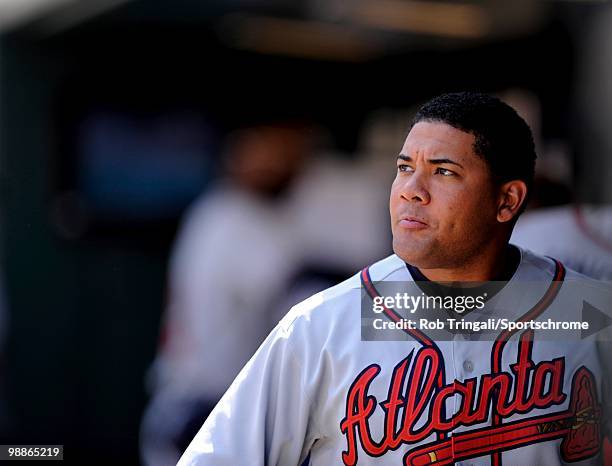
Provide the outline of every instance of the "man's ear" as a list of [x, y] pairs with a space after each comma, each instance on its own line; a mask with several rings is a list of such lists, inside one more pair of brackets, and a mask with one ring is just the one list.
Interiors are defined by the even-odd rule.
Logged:
[[509, 222], [517, 216], [526, 200], [527, 194], [527, 187], [525, 182], [521, 180], [515, 180], [504, 183], [501, 187], [500, 186], [497, 216], [497, 220], [501, 223]]

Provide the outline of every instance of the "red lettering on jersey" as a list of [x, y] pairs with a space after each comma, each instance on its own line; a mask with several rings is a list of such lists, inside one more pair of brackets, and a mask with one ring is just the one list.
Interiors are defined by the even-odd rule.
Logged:
[[367, 391], [370, 384], [380, 371], [380, 367], [375, 364], [366, 368], [360, 375], [353, 384], [347, 398], [347, 413], [346, 417], [341, 424], [341, 431], [347, 435], [348, 450], [341, 455], [345, 464], [356, 464], [357, 459], [356, 434], [359, 435], [362, 445], [370, 451], [372, 451], [371, 442], [369, 435], [369, 427], [367, 421], [376, 407], [376, 399], [372, 396], [367, 396]]
[[[443, 360], [436, 348], [426, 347], [419, 350], [413, 358], [413, 352], [395, 367], [392, 374], [387, 399], [380, 405], [384, 412], [384, 434], [378, 443], [372, 438], [370, 430], [370, 419], [378, 404], [377, 399], [368, 393], [369, 386], [382, 370], [378, 365], [368, 366], [356, 379], [349, 390], [346, 406], [346, 414], [340, 425], [341, 431], [346, 436], [347, 448], [341, 456], [345, 465], [356, 465], [358, 457], [358, 441], [366, 455], [377, 457], [397, 448], [403, 444], [415, 444], [436, 433], [448, 433], [462, 425], [467, 426], [485, 422], [491, 409], [501, 416], [506, 417], [519, 413], [523, 414], [537, 408], [544, 408], [562, 403], [567, 397], [563, 392], [564, 357], [535, 364], [531, 358], [533, 343], [525, 331], [520, 340], [516, 364], [509, 365], [511, 371], [481, 375], [477, 388], [477, 380], [455, 381], [440, 388], [436, 387], [435, 381], [443, 368]], [[459, 410], [449, 418], [444, 417], [444, 407], [448, 399], [456, 394], [462, 398]]]

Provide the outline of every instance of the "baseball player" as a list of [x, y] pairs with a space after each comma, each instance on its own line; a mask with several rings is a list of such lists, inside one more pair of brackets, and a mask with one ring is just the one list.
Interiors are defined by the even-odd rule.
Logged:
[[[611, 205], [582, 205], [577, 203], [572, 205], [558, 206], [531, 211], [522, 216], [513, 230], [512, 243], [552, 256], [563, 261], [565, 265], [585, 275], [602, 280], [612, 280], [612, 209]], [[580, 243], [580, 248], [571, 247]]]
[[[397, 174], [391, 190], [390, 207], [395, 254], [365, 269], [343, 283], [314, 296], [294, 307], [279, 323], [232, 384], [179, 461], [178, 465], [299, 465], [307, 459], [311, 465], [472, 465], [519, 465], [602, 464], [601, 443], [604, 435], [611, 435], [612, 369], [606, 343], [594, 333], [580, 340], [570, 333], [563, 341], [548, 338], [541, 325], [562, 319], [579, 322], [585, 299], [595, 307], [605, 307], [605, 298], [598, 298], [599, 285], [564, 267], [560, 262], [508, 244], [514, 222], [523, 209], [533, 174], [535, 152], [530, 129], [511, 107], [492, 97], [475, 92], [442, 95], [425, 104], [418, 112], [397, 160]], [[455, 332], [448, 338], [437, 338], [435, 331], [408, 324], [410, 315], [400, 300], [391, 306], [383, 291], [386, 285], [417, 284], [423, 293], [412, 298], [427, 300], [434, 284], [445, 298], [457, 296], [456, 288], [444, 283], [497, 281], [466, 289], [463, 302], [484, 303], [477, 313], [456, 304], [443, 311], [457, 322], [499, 321], [503, 316], [506, 326], [492, 327], [493, 339], [476, 333]], [[364, 328], [375, 322], [380, 327], [399, 329], [402, 338], [364, 339]], [[577, 293], [576, 283], [585, 284]]]

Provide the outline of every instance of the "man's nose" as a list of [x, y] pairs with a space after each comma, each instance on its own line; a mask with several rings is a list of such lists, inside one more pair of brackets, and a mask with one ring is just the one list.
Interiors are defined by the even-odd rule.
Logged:
[[422, 173], [417, 170], [411, 176], [407, 177], [402, 187], [401, 197], [408, 201], [416, 202], [424, 204], [428, 204], [431, 200], [429, 189]]

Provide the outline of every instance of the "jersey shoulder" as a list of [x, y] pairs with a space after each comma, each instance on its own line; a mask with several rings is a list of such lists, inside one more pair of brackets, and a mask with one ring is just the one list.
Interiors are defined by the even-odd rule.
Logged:
[[594, 284], [598, 281], [568, 267], [562, 261], [555, 257], [541, 255], [531, 250], [521, 246], [515, 246], [521, 251], [521, 262], [519, 268], [520, 275], [522, 280], [552, 279], [555, 275], [556, 269], [556, 261], [562, 265], [564, 272], [564, 280], [582, 280]]

